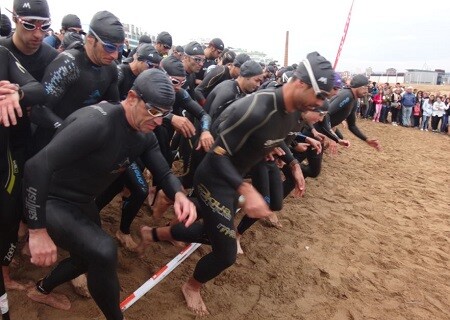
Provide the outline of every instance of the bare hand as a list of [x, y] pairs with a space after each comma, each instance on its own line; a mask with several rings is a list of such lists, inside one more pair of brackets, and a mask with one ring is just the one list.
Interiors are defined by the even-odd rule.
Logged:
[[302, 197], [304, 194], [306, 190], [306, 184], [301, 168], [299, 164], [297, 164], [293, 166], [292, 165], [291, 170], [296, 183], [294, 191], [294, 196]]
[[184, 223], [185, 226], [188, 227], [197, 220], [197, 215], [196, 208], [193, 202], [189, 200], [183, 192], [180, 191], [175, 194], [174, 209], [176, 215], [179, 221]]
[[214, 142], [214, 138], [213, 137], [209, 131], [203, 131], [200, 136], [198, 145], [196, 149], [197, 150], [201, 150], [199, 149], [203, 148], [205, 152], [209, 151]]
[[351, 141], [347, 140], [340, 139], [338, 143], [340, 143], [338, 144], [347, 148], [350, 147], [350, 142]]
[[367, 144], [368, 144], [372, 147], [376, 149], [377, 151], [381, 151], [382, 149], [381, 145], [380, 144], [378, 139], [368, 139], [366, 140]]
[[262, 196], [250, 183], [244, 182], [238, 189], [238, 193], [242, 195], [245, 200], [242, 207], [246, 214], [251, 218], [263, 218], [269, 216], [272, 212], [265, 201]]
[[308, 149], [309, 145], [308, 143], [298, 143], [294, 148], [295, 151], [300, 152], [304, 152]]
[[322, 142], [325, 140], [326, 136], [324, 134], [320, 133], [315, 129], [312, 129], [311, 133], [312, 133], [314, 138], [319, 141]]
[[312, 149], [314, 149], [316, 150], [316, 154], [320, 154], [322, 151], [322, 146], [321, 142], [315, 139], [308, 137], [307, 140], [306, 140], [309, 145], [311, 145]]
[[333, 155], [337, 155], [338, 151], [337, 153], [337, 143], [335, 141], [331, 140], [329, 140], [328, 144], [328, 148], [330, 155], [335, 156]]
[[180, 116], [174, 115], [173, 116], [171, 123], [175, 130], [180, 133], [186, 138], [190, 138], [195, 135], [196, 130], [195, 129], [194, 125], [192, 123], [188, 118]]
[[[18, 117], [22, 117], [22, 110], [19, 103], [19, 95], [17, 91], [12, 90], [12, 93], [1, 96], [0, 103], [0, 124], [2, 124], [6, 127], [10, 127], [10, 124], [15, 125], [17, 124], [17, 120], [16, 113]], [[9, 90], [11, 89], [6, 89], [2, 87], [4, 90]]]
[[279, 147], [275, 147], [266, 157], [266, 160], [269, 161], [274, 161], [276, 158], [276, 156], [281, 156], [285, 155], [285, 153], [283, 149]]
[[36, 265], [42, 267], [51, 265], [55, 263], [57, 259], [57, 248], [53, 241], [48, 234], [46, 229], [29, 229], [29, 245], [31, 256], [31, 262]]

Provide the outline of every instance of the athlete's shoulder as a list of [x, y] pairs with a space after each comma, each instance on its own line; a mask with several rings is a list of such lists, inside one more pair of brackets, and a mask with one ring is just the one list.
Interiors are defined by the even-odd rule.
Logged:
[[354, 100], [353, 94], [350, 88], [344, 88], [339, 91], [337, 95], [332, 98], [329, 103], [329, 112], [333, 113], [332, 112], [333, 110], [338, 108], [342, 108], [352, 103]]

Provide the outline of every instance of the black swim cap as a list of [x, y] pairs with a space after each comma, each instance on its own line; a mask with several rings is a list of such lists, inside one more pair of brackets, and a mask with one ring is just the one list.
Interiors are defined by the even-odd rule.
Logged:
[[50, 13], [48, 4], [46, 0], [14, 0], [13, 7], [14, 12], [17, 16], [22, 17], [29, 19], [42, 20], [46, 20], [50, 19]]
[[195, 41], [193, 41], [189, 43], [184, 47], [184, 52], [188, 55], [204, 55], [204, 50], [202, 46], [197, 42]]
[[147, 43], [143, 43], [138, 46], [138, 47], [136, 52], [138, 60], [141, 61], [147, 60], [148, 61], [155, 64], [159, 64], [162, 59], [162, 58], [154, 47], [153, 45]]
[[233, 63], [233, 65], [237, 67], [241, 67], [243, 63], [251, 59], [250, 56], [244, 53], [241, 53], [237, 55]]
[[180, 60], [173, 56], [168, 56], [162, 60], [161, 65], [161, 66], [165, 72], [166, 71], [168, 75], [173, 76], [177, 76], [184, 77], [187, 75], [186, 74], [183, 63]]
[[240, 76], [248, 78], [255, 76], [263, 74], [263, 70], [259, 63], [253, 60], [248, 60], [242, 64], [240, 68]]
[[366, 86], [369, 84], [369, 80], [366, 76], [362, 74], [357, 74], [359, 75], [355, 75], [351, 80], [350, 85], [351, 88], [357, 88], [361, 87]]
[[1, 14], [1, 19], [0, 32], [0, 36], [2, 36], [6, 37], [10, 35], [12, 30], [12, 27], [10, 19], [4, 14]]
[[82, 28], [80, 18], [76, 15], [72, 14], [68, 14], [62, 18], [61, 27], [65, 30], [66, 30], [70, 28]]
[[92, 19], [89, 26], [104, 42], [115, 43], [124, 43], [125, 35], [123, 25], [115, 15], [108, 11], [100, 11], [95, 14]]
[[[301, 80], [308, 84], [313, 85], [314, 81], [316, 82], [320, 90], [322, 90], [326, 92], [330, 92], [332, 90], [334, 82], [334, 71], [330, 62], [322, 56], [317, 52], [312, 52], [307, 55], [306, 59], [302, 61], [294, 72], [294, 75]], [[314, 78], [313, 82], [310, 77], [310, 72], [308, 72], [307, 63], [310, 67], [315, 79]]]
[[172, 84], [170, 80], [166, 74], [162, 71], [158, 69], [149, 69], [142, 72], [135, 80], [132, 88], [131, 89], [137, 92], [140, 97], [147, 103], [153, 106], [166, 110], [171, 110], [173, 104], [175, 100], [175, 92]]
[[145, 35], [140, 36], [139, 41], [137, 42], [142, 43], [147, 43], [152, 44], [152, 40], [151, 40], [150, 36], [143, 34]]
[[77, 42], [81, 44], [83, 43], [83, 39], [81, 35], [79, 33], [75, 32], [66, 32], [64, 35], [63, 41], [62, 41], [61, 45], [64, 50], [66, 50], [76, 45], [73, 43]]

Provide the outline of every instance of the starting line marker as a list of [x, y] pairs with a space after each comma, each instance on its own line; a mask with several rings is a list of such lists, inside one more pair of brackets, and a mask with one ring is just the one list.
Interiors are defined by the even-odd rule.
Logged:
[[122, 311], [126, 310], [155, 286], [157, 284], [162, 280], [179, 265], [201, 245], [200, 243], [192, 243], [188, 245], [176, 256], [168, 263], [154, 274], [154, 275], [129, 296], [121, 302], [120, 307]]

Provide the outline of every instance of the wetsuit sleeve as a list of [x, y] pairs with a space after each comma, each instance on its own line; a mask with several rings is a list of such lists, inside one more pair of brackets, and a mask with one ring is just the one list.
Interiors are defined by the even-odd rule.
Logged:
[[209, 131], [210, 129], [211, 122], [211, 118], [206, 112], [200, 105], [199, 103], [194, 100], [189, 96], [190, 97], [186, 100], [185, 109], [197, 119], [200, 121], [201, 129], [202, 133], [204, 131]]
[[35, 104], [43, 103], [45, 100], [45, 94], [43, 86], [32, 77], [28, 72], [20, 63], [17, 59], [7, 48], [1, 47], [0, 54], [1, 61], [7, 62], [8, 68], [8, 75], [7, 79], [0, 79], [3, 80], [7, 80], [13, 83], [18, 84], [23, 92], [23, 99], [21, 99], [20, 103], [22, 107], [26, 107]]
[[80, 121], [75, 120], [64, 127], [51, 141], [47, 146], [26, 162], [24, 174], [24, 185], [23, 194], [25, 206], [25, 214], [30, 229], [45, 228], [46, 224], [45, 211], [46, 213], [46, 203], [51, 182], [52, 176], [55, 172], [62, 168], [68, 167], [72, 163], [79, 161], [96, 149], [102, 146], [109, 137], [106, 126], [99, 126], [97, 117], [92, 117], [88, 119], [84, 118]]
[[280, 157], [284, 162], [288, 164], [295, 160], [295, 159], [291, 151], [287, 145], [285, 141], [283, 141], [279, 147], [285, 152], [285, 155], [284, 155]]
[[68, 88], [79, 78], [81, 68], [77, 67], [75, 56], [66, 52], [63, 52], [56, 57], [47, 67], [42, 80], [47, 96], [45, 106], [32, 108], [31, 115], [31, 121], [39, 126], [46, 128], [53, 128], [58, 127], [63, 120], [53, 112], [53, 108], [58, 104], [65, 94]]
[[355, 106], [350, 114], [347, 118], [348, 129], [356, 136], [360, 139], [364, 141], [368, 140], [367, 139], [367, 138], [359, 129], [356, 125], [356, 106]]
[[114, 62], [113, 61], [114, 67], [110, 69], [112, 74], [109, 77], [109, 79], [113, 79], [113, 80], [109, 86], [103, 97], [103, 100], [105, 100], [109, 102], [118, 102], [120, 101], [120, 97], [118, 85], [118, 72], [117, 67], [116, 67]]
[[209, 92], [219, 83], [223, 76], [226, 67], [222, 66], [217, 66], [208, 73], [205, 76], [202, 82], [195, 89], [195, 97], [198, 102], [203, 106], [205, 103], [206, 98]]
[[340, 141], [339, 140], [339, 138], [332, 129], [331, 126], [329, 115], [327, 114], [321, 122], [316, 123], [314, 127], [316, 128], [316, 130], [325, 135], [329, 138], [336, 142]]
[[174, 200], [176, 192], [182, 191], [182, 186], [180, 180], [173, 174], [160, 150], [158, 142], [155, 135], [151, 132], [148, 136], [150, 141], [148, 147], [145, 151], [139, 158], [144, 162], [145, 167], [151, 172], [153, 177], [154, 185], [159, 185], [170, 199]]

